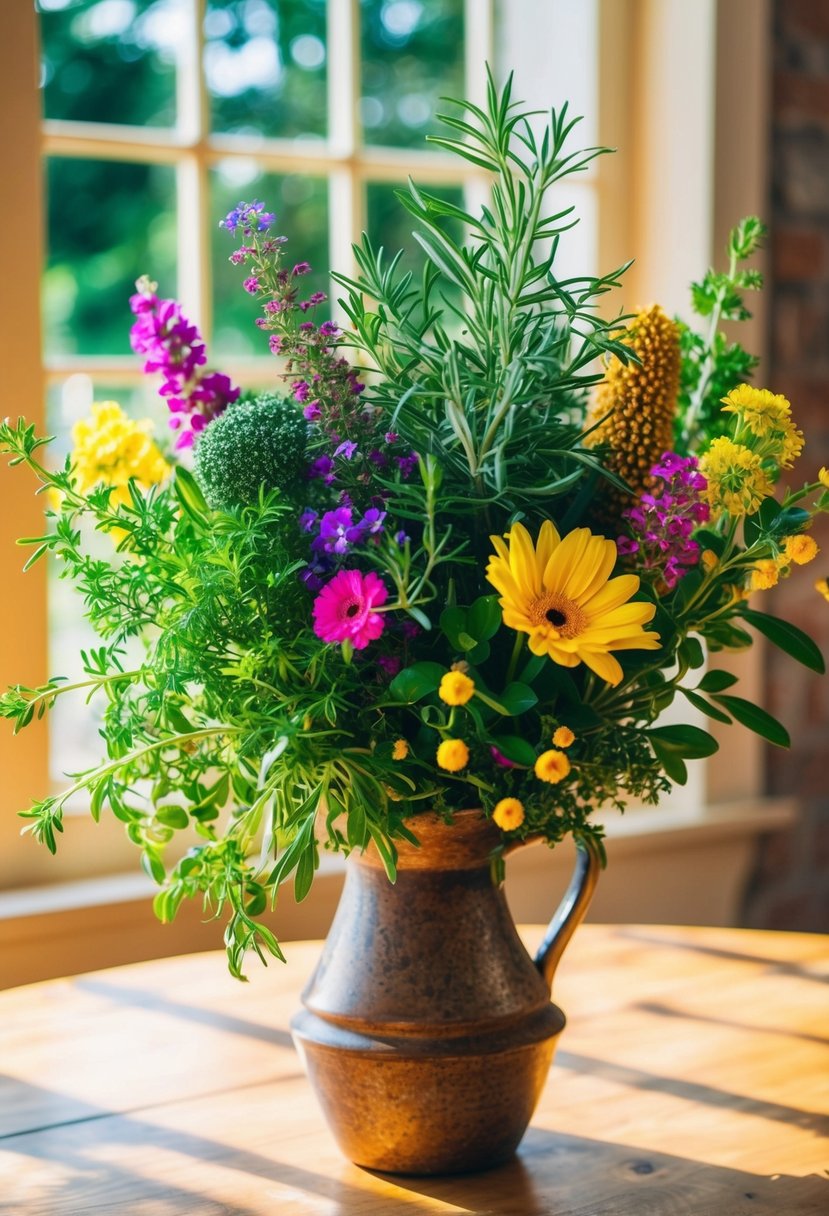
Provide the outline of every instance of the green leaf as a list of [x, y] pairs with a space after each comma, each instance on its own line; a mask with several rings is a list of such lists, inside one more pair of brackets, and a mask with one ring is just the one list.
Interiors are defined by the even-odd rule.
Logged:
[[535, 748], [526, 740], [518, 736], [508, 735], [492, 736], [491, 742], [506, 758], [518, 764], [530, 767], [534, 765], [536, 758]]
[[801, 532], [811, 520], [811, 513], [803, 508], [795, 507], [788, 507], [780, 511], [775, 520], [772, 530], [775, 536], [787, 536]]
[[709, 693], [721, 692], [737, 683], [737, 678], [732, 673], [716, 669], [707, 672], [700, 681], [698, 687], [698, 691]]
[[531, 687], [519, 682], [513, 682], [506, 688], [502, 694], [495, 699], [509, 716], [516, 717], [533, 708], [538, 703], [538, 697]]
[[158, 807], [155, 813], [155, 819], [160, 823], [168, 827], [181, 830], [187, 828], [189, 824], [189, 817], [186, 811], [182, 807], [175, 805]]
[[697, 669], [705, 665], [705, 654], [702, 645], [696, 637], [686, 637], [679, 649], [679, 656], [682, 661], [686, 662], [689, 667], [693, 669]]
[[456, 605], [445, 608], [439, 619], [439, 626], [455, 651], [464, 649], [459, 640], [461, 634], [467, 630], [467, 614], [465, 609]]
[[731, 719], [723, 712], [693, 691], [685, 688], [680, 688], [680, 690], [692, 705], [700, 711], [713, 719], [726, 724], [730, 723]]
[[144, 850], [141, 855], [141, 864], [146, 873], [159, 885], [165, 881], [166, 873], [164, 866], [160, 859], [155, 853], [148, 850]]
[[176, 498], [186, 514], [198, 524], [204, 526], [208, 524], [211, 512], [205, 499], [195, 479], [189, 471], [180, 465], [176, 467], [174, 486]]
[[651, 739], [651, 743], [655, 756], [668, 777], [677, 784], [682, 785], [687, 784], [688, 774], [687, 767], [681, 757], [670, 748], [661, 746], [656, 740]]
[[744, 538], [747, 546], [752, 545], [764, 535], [775, 530], [775, 522], [781, 511], [780, 505], [774, 497], [766, 497], [761, 503], [757, 511], [745, 518], [744, 525]]
[[294, 895], [297, 903], [301, 903], [309, 893], [318, 863], [317, 847], [312, 833], [310, 833], [308, 842], [299, 856], [294, 883]]
[[688, 759], [704, 758], [713, 754], [720, 748], [717, 740], [705, 730], [688, 724], [675, 725], [651, 728], [646, 733], [653, 745], [654, 741], [661, 749], [670, 750]]
[[424, 661], [403, 669], [390, 683], [389, 692], [393, 698], [407, 704], [412, 704], [437, 689], [447, 669], [439, 663]]
[[788, 732], [771, 714], [745, 699], [730, 695], [723, 694], [716, 697], [717, 702], [732, 714], [735, 719], [776, 746], [789, 748], [791, 744]]
[[469, 610], [467, 618], [467, 629], [477, 642], [486, 641], [493, 637], [498, 630], [502, 622], [502, 611], [496, 595], [480, 597], [474, 601]]
[[742, 608], [742, 617], [779, 648], [807, 667], [820, 674], [825, 673], [825, 663], [821, 651], [812, 639], [801, 630], [789, 622], [765, 613], [746, 608]]

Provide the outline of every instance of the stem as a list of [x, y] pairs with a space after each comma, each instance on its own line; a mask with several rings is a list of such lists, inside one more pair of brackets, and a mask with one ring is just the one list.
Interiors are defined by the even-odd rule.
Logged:
[[[716, 304], [712, 312], [705, 345], [705, 357], [702, 364], [696, 388], [691, 396], [683, 427], [682, 440], [686, 448], [690, 449], [692, 439], [695, 435], [699, 414], [714, 371], [714, 346], [722, 315], [722, 310], [725, 297], [725, 287], [718, 292]], [[736, 272], [736, 256], [733, 252], [730, 257], [728, 275], [729, 280], [733, 282]]]
[[506, 675], [506, 684], [508, 685], [514, 678], [519, 658], [523, 649], [524, 643], [524, 635], [520, 632], [516, 632], [515, 640]]

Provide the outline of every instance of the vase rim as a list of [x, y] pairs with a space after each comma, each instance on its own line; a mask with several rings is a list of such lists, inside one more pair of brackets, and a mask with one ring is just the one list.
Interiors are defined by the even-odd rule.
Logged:
[[[503, 835], [495, 823], [485, 815], [481, 808], [466, 808], [445, 814], [429, 811], [406, 817], [406, 825], [418, 839], [418, 846], [403, 838], [395, 838], [394, 842], [398, 853], [398, 869], [415, 870], [442, 870], [488, 868], [493, 851], [504, 843]], [[357, 862], [375, 868], [383, 866], [382, 859], [373, 843], [361, 854], [351, 854]]]

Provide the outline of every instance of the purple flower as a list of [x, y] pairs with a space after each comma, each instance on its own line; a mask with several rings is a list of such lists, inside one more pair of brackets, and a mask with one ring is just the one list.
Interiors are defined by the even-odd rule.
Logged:
[[253, 231], [264, 232], [275, 222], [275, 215], [264, 211], [265, 203], [255, 201], [251, 203], [241, 202], [226, 215], [218, 224], [234, 235], [240, 226], [245, 236], [250, 235]]
[[399, 436], [396, 432], [390, 431], [385, 434], [384, 439], [387, 444], [391, 445], [399, 441]]
[[312, 547], [316, 550], [332, 554], [343, 554], [347, 553], [354, 537], [355, 528], [351, 509], [347, 507], [341, 507], [323, 514], [320, 524], [319, 537], [314, 542]]
[[269, 341], [269, 347], [272, 354], [277, 355], [282, 354], [283, 338], [279, 335], [275, 334], [271, 334]]
[[413, 451], [408, 454], [409, 455], [396, 457], [396, 462], [400, 470], [402, 478], [406, 481], [418, 465], [419, 458], [417, 453]]
[[399, 657], [393, 656], [379, 656], [377, 660], [378, 665], [385, 674], [391, 679], [398, 674], [402, 666], [402, 661]]
[[310, 466], [308, 473], [309, 478], [323, 478], [326, 484], [331, 484], [334, 479], [333, 469], [334, 467], [332, 458], [327, 455], [322, 455], [314, 460]]
[[410, 536], [402, 529], [396, 532], [394, 538], [396, 543], [401, 547], [411, 540]]
[[335, 458], [341, 456], [347, 460], [351, 460], [357, 448], [356, 442], [350, 441], [342, 441], [335, 450], [333, 454]]
[[259, 280], [257, 276], [251, 276], [244, 280], [243, 287], [249, 294], [256, 294], [259, 289]]
[[636, 567], [652, 573], [665, 590], [673, 590], [682, 577], [699, 561], [700, 545], [690, 538], [695, 527], [709, 519], [711, 507], [699, 497], [708, 485], [705, 477], [698, 472], [697, 459], [667, 452], [652, 470], [653, 475], [663, 480], [656, 493], [642, 493], [637, 504], [623, 513], [630, 530], [630, 535], [618, 537], [616, 544], [621, 557], [637, 556]]
[[293, 394], [297, 402], [304, 403], [309, 396], [310, 388], [309, 384], [305, 381], [297, 381], [293, 387]]
[[324, 321], [319, 328], [319, 332], [322, 336], [335, 338], [340, 336], [342, 331], [333, 321]]
[[134, 351], [145, 356], [144, 371], [148, 373], [160, 372], [164, 378], [158, 393], [167, 400], [171, 429], [178, 432], [176, 448], [192, 447], [196, 435], [238, 398], [240, 390], [222, 373], [204, 371], [208, 357], [199, 330], [184, 315], [179, 304], [174, 299], [160, 300], [156, 294], [156, 286], [145, 277], [136, 284], [137, 294], [130, 298], [130, 307], [136, 318], [130, 333], [130, 341]]
[[303, 407], [303, 415], [306, 420], [310, 422], [315, 422], [320, 420], [322, 416], [319, 400], [314, 400]]
[[362, 519], [357, 526], [360, 530], [362, 534], [361, 539], [367, 536], [380, 534], [384, 529], [384, 521], [387, 513], [376, 508], [371, 508], [365, 512]]
[[301, 276], [310, 272], [311, 268], [310, 264], [306, 261], [295, 264], [291, 273], [295, 277]]
[[312, 531], [318, 518], [318, 512], [312, 509], [308, 508], [300, 515], [299, 522], [301, 531], [306, 532]]
[[322, 292], [315, 292], [310, 297], [308, 303], [312, 306], [319, 305], [327, 300], [327, 295]]

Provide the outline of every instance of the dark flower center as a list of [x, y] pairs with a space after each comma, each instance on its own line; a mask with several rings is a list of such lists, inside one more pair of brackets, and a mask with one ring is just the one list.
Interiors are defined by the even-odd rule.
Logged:
[[556, 608], [550, 608], [545, 614], [547, 620], [556, 628], [560, 628], [566, 624], [567, 619], [566, 615]]
[[352, 618], [357, 615], [360, 609], [359, 603], [355, 602], [351, 602], [348, 606], [345, 611], [345, 615], [350, 618]]

